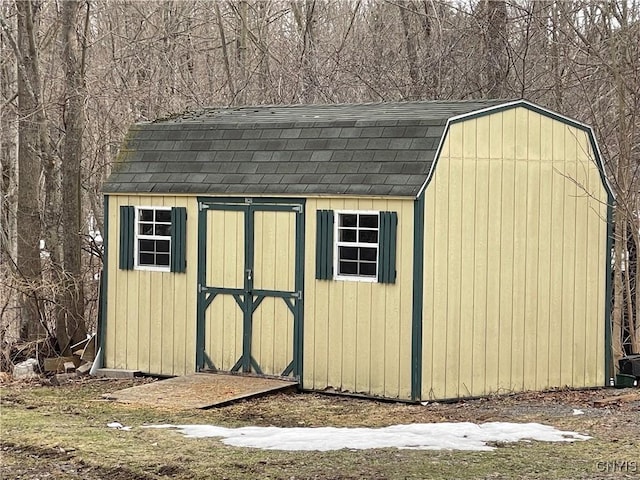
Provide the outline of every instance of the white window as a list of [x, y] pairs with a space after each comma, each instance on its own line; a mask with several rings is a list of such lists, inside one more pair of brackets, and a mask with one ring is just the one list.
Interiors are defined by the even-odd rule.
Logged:
[[337, 211], [335, 221], [335, 243], [334, 266], [335, 278], [344, 280], [351, 279], [367, 281], [376, 281], [378, 273], [379, 227], [379, 212], [347, 211]]
[[170, 271], [171, 234], [171, 209], [163, 207], [137, 207], [135, 218], [135, 267], [139, 269], [151, 270]]

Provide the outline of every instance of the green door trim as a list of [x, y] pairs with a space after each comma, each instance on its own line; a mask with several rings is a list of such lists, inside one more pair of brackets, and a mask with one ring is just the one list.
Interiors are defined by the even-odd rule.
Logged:
[[[259, 198], [220, 198], [198, 197], [198, 260], [197, 277], [198, 283], [196, 341], [196, 371], [202, 370], [206, 363], [209, 368], [217, 369], [205, 353], [206, 317], [206, 310], [218, 295], [232, 295], [243, 313], [243, 326], [242, 355], [230, 371], [252, 371], [260, 375], [264, 374], [251, 354], [252, 324], [254, 313], [265, 297], [282, 298], [293, 316], [293, 359], [280, 375], [285, 376], [292, 374], [301, 382], [303, 369], [303, 314], [304, 256], [304, 231], [305, 225], [304, 214], [305, 199]], [[254, 253], [255, 247], [253, 231], [254, 227], [254, 215], [255, 211], [281, 211], [296, 212], [295, 223], [295, 269], [294, 292], [261, 289], [253, 290]], [[244, 253], [245, 259], [243, 288], [231, 288], [208, 286], [206, 282], [207, 213], [209, 209], [216, 210], [244, 212]]]

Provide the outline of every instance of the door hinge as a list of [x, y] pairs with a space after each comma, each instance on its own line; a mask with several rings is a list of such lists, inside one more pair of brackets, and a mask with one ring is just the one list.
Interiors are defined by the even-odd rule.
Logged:
[[201, 211], [205, 210], [209, 208], [209, 205], [204, 203], [205, 202], [199, 202], [199, 211]]
[[198, 293], [202, 293], [203, 291], [203, 289], [202, 284], [199, 283], [197, 288], [198, 292]]
[[303, 213], [303, 206], [301, 205], [297, 205], [293, 206], [293, 211], [294, 211], [300, 214]]
[[303, 295], [302, 291], [296, 291], [298, 292], [294, 292], [292, 296], [298, 300], [302, 300], [303, 299]]

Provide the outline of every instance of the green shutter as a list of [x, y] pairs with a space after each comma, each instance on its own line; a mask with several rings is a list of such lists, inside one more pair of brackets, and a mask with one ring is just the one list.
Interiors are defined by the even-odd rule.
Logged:
[[321, 279], [328, 280], [333, 278], [333, 236], [334, 214], [333, 210], [317, 210], [316, 251], [316, 279]]
[[395, 283], [396, 277], [396, 247], [397, 225], [397, 212], [380, 212], [379, 241], [379, 254], [378, 277], [378, 282], [383, 283]]
[[172, 225], [171, 232], [171, 252], [170, 269], [172, 272], [183, 273], [186, 271], [186, 216], [187, 218], [186, 208], [182, 207], [172, 207], [171, 212], [171, 221]]
[[132, 270], [134, 266], [134, 232], [135, 212], [133, 206], [120, 206], [120, 237], [119, 260], [119, 268], [125, 270]]

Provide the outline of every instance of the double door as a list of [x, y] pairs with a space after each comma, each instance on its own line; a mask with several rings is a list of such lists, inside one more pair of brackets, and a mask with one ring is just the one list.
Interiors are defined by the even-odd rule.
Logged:
[[304, 229], [304, 205], [302, 201], [247, 199], [199, 199], [198, 240], [198, 319], [196, 345], [198, 371], [208, 370], [249, 373], [299, 378], [302, 366], [302, 304]]

